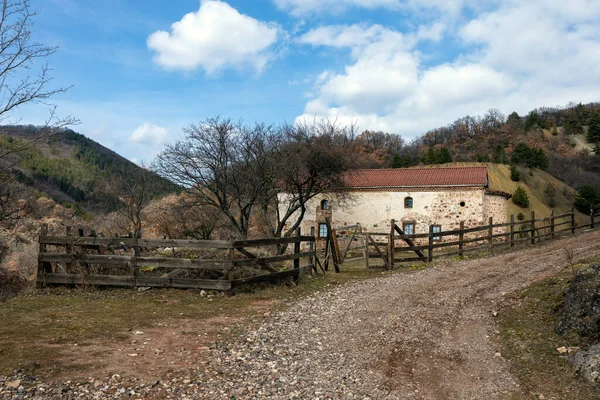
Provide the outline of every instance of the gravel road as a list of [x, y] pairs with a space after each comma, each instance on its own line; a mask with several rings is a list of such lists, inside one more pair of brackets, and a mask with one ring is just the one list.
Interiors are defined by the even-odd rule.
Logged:
[[[167, 381], [144, 384], [139, 382], [91, 381], [86, 384], [38, 384], [25, 391], [33, 398], [56, 398], [57, 393], [66, 398], [117, 398], [125, 396], [152, 398], [261, 399], [501, 399], [521, 391], [517, 381], [509, 372], [509, 363], [500, 353], [494, 337], [497, 333], [494, 314], [500, 311], [504, 296], [565, 269], [566, 259], [563, 249], [573, 249], [576, 261], [600, 256], [600, 232], [592, 232], [533, 248], [482, 259], [449, 262], [408, 274], [396, 274], [341, 286], [296, 302], [285, 311], [270, 316], [258, 327], [245, 332], [235, 343], [217, 345], [212, 351], [211, 360], [200, 365], [193, 371]], [[18, 398], [16, 390], [3, 392], [0, 382], [0, 395]]]

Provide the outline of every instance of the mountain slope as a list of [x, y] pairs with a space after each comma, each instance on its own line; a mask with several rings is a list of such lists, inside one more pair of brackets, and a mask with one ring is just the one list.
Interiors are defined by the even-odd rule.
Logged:
[[[150, 171], [146, 171], [113, 151], [82, 135], [71, 130], [64, 130], [50, 138], [37, 143], [33, 147], [0, 161], [4, 168], [9, 167], [21, 184], [46, 194], [58, 202], [67, 204], [77, 203], [88, 208], [102, 210], [104, 206], [104, 198], [100, 189], [103, 182], [108, 182], [117, 177], [126, 177], [142, 171], [149, 177], [153, 191], [153, 195], [157, 197], [178, 191], [179, 187]], [[0, 131], [0, 149], [8, 149], [16, 147], [39, 135], [39, 129], [32, 126], [1, 126]]]

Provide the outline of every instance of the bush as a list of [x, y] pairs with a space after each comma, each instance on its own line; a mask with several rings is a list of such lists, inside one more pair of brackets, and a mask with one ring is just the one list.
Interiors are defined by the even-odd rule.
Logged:
[[547, 202], [548, 205], [552, 208], [556, 207], [556, 188], [553, 184], [549, 182], [546, 186], [544, 192]]
[[530, 203], [529, 197], [525, 189], [520, 186], [514, 191], [512, 199], [513, 203], [523, 208], [527, 208], [529, 205], [529, 201]]
[[511, 180], [515, 182], [519, 182], [521, 179], [521, 175], [519, 169], [515, 166], [517, 165], [511, 165], [510, 170], [510, 174]]
[[591, 185], [583, 185], [578, 191], [574, 206], [580, 212], [589, 215], [592, 207], [597, 209], [600, 205], [600, 193]]
[[517, 215], [517, 220], [522, 221], [526, 218], [525, 217], [523, 213], [521, 212], [520, 211]]
[[0, 268], [0, 301], [4, 301], [8, 299], [17, 295], [21, 290], [27, 286], [27, 281], [16, 272], [14, 271], [9, 271], [1, 267]]

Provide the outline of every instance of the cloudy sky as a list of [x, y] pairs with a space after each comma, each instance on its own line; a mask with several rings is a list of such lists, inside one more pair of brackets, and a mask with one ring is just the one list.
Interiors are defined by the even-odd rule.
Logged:
[[[356, 122], [360, 128], [394, 132], [410, 138], [466, 115], [478, 115], [494, 107], [505, 113], [524, 113], [535, 107], [600, 100], [600, 1], [596, 0], [326, 0], [176, 0], [30, 0], [40, 11], [34, 26], [35, 39], [60, 48], [49, 60], [56, 86], [73, 86], [67, 93], [53, 99], [60, 115], [74, 115], [82, 123], [74, 129], [134, 160], [150, 160], [166, 144], [180, 136], [182, 127], [219, 114], [251, 122], [292, 122], [298, 118], [333, 117], [341, 121]], [[13, 117], [23, 123], [40, 123], [46, 117], [47, 107], [31, 106], [18, 110]]]

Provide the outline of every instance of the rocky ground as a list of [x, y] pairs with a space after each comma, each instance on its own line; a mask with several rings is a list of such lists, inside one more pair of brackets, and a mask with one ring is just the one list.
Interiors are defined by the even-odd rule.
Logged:
[[592, 232], [529, 249], [492, 257], [465, 261], [452, 261], [412, 273], [392, 275], [337, 287], [294, 303], [284, 311], [267, 316], [263, 323], [245, 330], [237, 340], [218, 343], [209, 350], [211, 357], [199, 357], [195, 367], [167, 375], [152, 383], [125, 376], [108, 376], [103, 379], [91, 378], [83, 381], [41, 382], [34, 377], [19, 375], [0, 377], [0, 398], [32, 398], [45, 399], [58, 398], [75, 399], [126, 398], [184, 399], [189, 398], [225, 399], [499, 399], [513, 395], [529, 397], [509, 371], [509, 363], [499, 351], [495, 318], [501, 312], [504, 296], [567, 268], [565, 249], [572, 249], [576, 261], [600, 257], [600, 232]]

